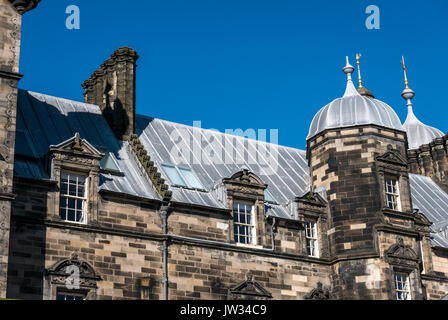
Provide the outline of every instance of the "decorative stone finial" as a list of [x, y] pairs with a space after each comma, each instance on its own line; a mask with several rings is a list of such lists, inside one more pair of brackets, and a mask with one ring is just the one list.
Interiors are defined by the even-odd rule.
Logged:
[[17, 11], [18, 13], [22, 15], [24, 13], [33, 9], [37, 7], [37, 6], [41, 0], [9, 0], [14, 7]]

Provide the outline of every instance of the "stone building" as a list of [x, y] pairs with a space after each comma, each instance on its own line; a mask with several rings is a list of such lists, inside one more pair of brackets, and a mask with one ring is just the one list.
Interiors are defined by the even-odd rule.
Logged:
[[420, 122], [412, 111], [413, 91], [407, 85], [403, 95], [409, 107], [409, 117], [403, 126], [391, 107], [375, 98], [362, 84], [356, 90], [351, 77], [354, 69], [348, 62], [344, 69], [347, 79], [345, 94], [321, 109], [311, 123], [305, 151], [143, 116], [136, 113], [135, 97], [137, 52], [129, 48], [119, 48], [83, 83], [85, 102], [78, 102], [18, 89], [21, 15], [36, 7], [39, 0], [0, 0], [0, 174], [0, 298], [31, 299], [309, 299], [443, 299], [448, 293], [448, 186], [447, 135]]

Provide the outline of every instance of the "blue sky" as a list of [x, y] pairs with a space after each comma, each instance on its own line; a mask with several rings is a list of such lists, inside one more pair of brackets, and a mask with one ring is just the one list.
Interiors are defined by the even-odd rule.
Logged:
[[[396, 0], [309, 1], [287, 0], [164, 0], [132, 1], [42, 0], [37, 9], [24, 15], [22, 34], [21, 71], [25, 76], [20, 83], [21, 88], [66, 98], [83, 101], [81, 84], [119, 46], [130, 46], [139, 53], [137, 76], [137, 113], [190, 125], [195, 121], [202, 121], [203, 128], [228, 129], [279, 129], [279, 144], [304, 149], [311, 121], [318, 110], [344, 93], [346, 77], [341, 71], [347, 54], [355, 66], [355, 53], [361, 53], [364, 86], [372, 90], [376, 97], [392, 106], [403, 122], [407, 113], [405, 102], [400, 96], [403, 89], [403, 73], [399, 62], [403, 54], [406, 58], [410, 86], [416, 93], [414, 107], [417, 118], [448, 133], [447, 73], [448, 25], [448, 4], [447, 0], [429, 1]], [[372, 3], [380, 8], [381, 30], [367, 30], [365, 9]], [[65, 8], [70, 5], [77, 5], [80, 9], [81, 26], [79, 30], [67, 30]]]

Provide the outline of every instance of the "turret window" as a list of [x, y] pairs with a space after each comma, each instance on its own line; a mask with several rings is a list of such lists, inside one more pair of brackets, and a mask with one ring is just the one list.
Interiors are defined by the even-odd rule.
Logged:
[[253, 216], [253, 208], [251, 205], [240, 203], [235, 202], [233, 210], [234, 220], [234, 237], [235, 243], [248, 244], [255, 244], [255, 220]]
[[317, 229], [317, 225], [315, 221], [308, 220], [304, 222], [306, 223], [305, 224], [306, 242], [307, 252], [308, 255], [314, 257], [318, 257], [318, 246]]
[[87, 223], [86, 204], [87, 201], [86, 196], [86, 177], [69, 173], [61, 172], [60, 197], [60, 216], [62, 220], [71, 222], [82, 223]]
[[398, 181], [396, 178], [392, 177], [385, 177], [385, 183], [386, 201], [386, 205], [389, 209], [399, 211], [401, 211], [401, 207], [399, 190]]
[[399, 273], [395, 273], [394, 276], [394, 283], [396, 295], [396, 299], [399, 300], [411, 300], [410, 289], [409, 282], [409, 278], [407, 274]]

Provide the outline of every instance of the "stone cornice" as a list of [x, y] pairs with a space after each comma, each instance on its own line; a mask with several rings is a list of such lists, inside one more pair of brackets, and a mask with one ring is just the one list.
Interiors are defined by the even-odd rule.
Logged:
[[19, 81], [23, 76], [23, 74], [20, 74], [18, 73], [5, 70], [0, 67], [0, 78], [4, 78]]
[[9, 1], [19, 14], [21, 14], [21, 15], [28, 11], [32, 10], [37, 7], [37, 6], [41, 0], [9, 0]]

